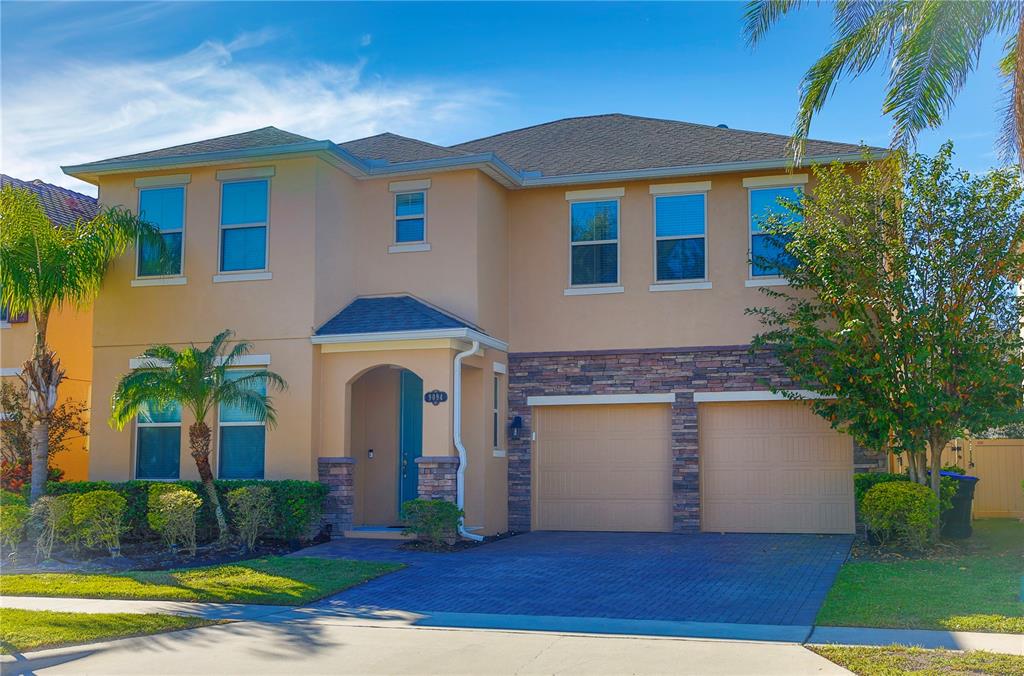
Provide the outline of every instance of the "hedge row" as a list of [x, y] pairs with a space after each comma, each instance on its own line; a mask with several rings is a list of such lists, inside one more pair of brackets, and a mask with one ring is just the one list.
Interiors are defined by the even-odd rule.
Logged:
[[[226, 493], [240, 487], [257, 485], [269, 487], [273, 496], [275, 515], [273, 528], [267, 535], [282, 540], [307, 540], [318, 525], [327, 491], [326, 486], [317, 482], [290, 480], [218, 480], [214, 482], [223, 509], [228, 512]], [[112, 490], [126, 499], [125, 520], [128, 529], [126, 539], [149, 539], [159, 537], [147, 521], [149, 486], [154, 483], [179, 485], [190, 489], [202, 498], [203, 504], [197, 516], [197, 534], [200, 540], [210, 540], [216, 531], [216, 522], [214, 513], [200, 481], [155, 482], [140, 479], [116, 483], [97, 481], [53, 482], [47, 483], [46, 492], [49, 496], [73, 493], [84, 493], [96, 490]]]

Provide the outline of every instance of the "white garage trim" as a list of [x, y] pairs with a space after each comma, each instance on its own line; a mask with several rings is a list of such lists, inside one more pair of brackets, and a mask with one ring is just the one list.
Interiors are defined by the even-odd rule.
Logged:
[[527, 406], [591, 405], [631, 404], [674, 403], [676, 399], [676, 393], [658, 393], [654, 394], [625, 394], [591, 395], [539, 396], [528, 397]]
[[[693, 397], [695, 403], [740, 402], [773, 401], [784, 401], [789, 399], [782, 394], [765, 390], [763, 391], [740, 391], [718, 392], [694, 392]], [[788, 391], [797, 394], [799, 399], [824, 399], [831, 398], [812, 391], [804, 390], [790, 390]]]

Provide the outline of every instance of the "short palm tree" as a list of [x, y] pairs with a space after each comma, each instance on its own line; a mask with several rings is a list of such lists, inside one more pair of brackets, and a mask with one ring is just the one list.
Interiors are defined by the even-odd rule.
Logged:
[[236, 407], [273, 427], [276, 423], [276, 411], [267, 390], [272, 389], [283, 391], [288, 386], [279, 374], [266, 369], [252, 370], [237, 378], [229, 377], [229, 370], [252, 349], [252, 343], [238, 342], [228, 348], [233, 332], [225, 329], [204, 349], [192, 345], [180, 351], [168, 345], [158, 345], [148, 348], [141, 357], [149, 363], [123, 376], [118, 383], [112, 399], [111, 425], [120, 431], [146, 406], [162, 408], [179, 404], [193, 413], [194, 421], [189, 428], [189, 443], [206, 495], [215, 512], [219, 535], [223, 539], [228, 533], [227, 524], [214, 484], [210, 462], [211, 430], [206, 421], [209, 414], [219, 405]]
[[[858, 76], [871, 68], [880, 57], [890, 62], [890, 73], [882, 112], [893, 117], [892, 146], [911, 147], [920, 131], [939, 126], [952, 107], [970, 72], [977, 67], [983, 42], [990, 36], [1002, 37], [1006, 47], [999, 67], [1008, 84], [1005, 117], [999, 143], [1003, 156], [1024, 162], [1024, 53], [1016, 47], [1024, 40], [1024, 5], [1017, 0], [977, 0], [961, 2], [938, 0], [839, 0], [833, 4], [834, 41], [821, 58], [811, 66], [803, 78], [793, 140], [795, 159], [800, 160], [813, 116], [820, 111], [841, 78]], [[786, 14], [805, 4], [804, 0], [754, 0], [747, 3], [744, 34], [751, 45], [759, 43], [771, 27]]]
[[67, 305], [85, 308], [95, 300], [108, 267], [141, 237], [153, 239], [158, 247], [163, 245], [156, 227], [139, 219], [122, 207], [104, 209], [92, 220], [79, 220], [73, 225], [57, 226], [49, 220], [36, 195], [28, 190], [5, 186], [0, 191], [0, 304], [12, 314], [29, 313], [35, 322], [35, 340], [32, 354], [19, 375], [27, 389], [32, 419], [32, 474], [30, 499], [34, 501], [43, 494], [48, 471], [50, 420], [57, 403], [58, 388], [65, 373], [56, 354], [47, 344], [48, 321], [53, 311]]

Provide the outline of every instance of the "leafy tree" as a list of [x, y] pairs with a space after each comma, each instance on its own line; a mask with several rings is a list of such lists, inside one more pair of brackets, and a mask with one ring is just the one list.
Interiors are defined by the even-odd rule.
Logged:
[[790, 290], [764, 289], [777, 303], [747, 311], [759, 317], [765, 330], [755, 338], [754, 346], [772, 348], [799, 386], [830, 398], [813, 400], [813, 409], [865, 447], [907, 453], [913, 481], [928, 483], [930, 450], [930, 485], [940, 495], [941, 450], [952, 438], [1021, 420], [1024, 373], [1024, 342], [1021, 337], [1021, 300], [1016, 294], [1016, 282], [1024, 276], [1024, 229], [1021, 180], [1016, 170], [998, 170], [979, 177], [951, 168], [952, 145], [946, 143], [934, 158], [898, 153], [881, 163], [867, 163], [854, 172], [838, 164], [814, 169], [817, 186], [784, 214], [768, 218], [763, 226], [792, 256], [782, 263]]
[[[809, 69], [801, 82], [799, 108], [795, 123], [794, 152], [799, 161], [814, 115], [821, 110], [841, 79], [856, 77], [871, 69], [878, 60], [891, 64], [882, 112], [893, 117], [892, 146], [910, 148], [922, 129], [938, 127], [949, 112], [972, 71], [976, 69], [984, 40], [995, 35], [1006, 40], [1000, 70], [1006, 81], [1007, 100], [1000, 147], [1007, 159], [1015, 154], [1024, 163], [1024, 52], [1016, 48], [1024, 39], [1024, 6], [1016, 0], [975, 0], [967, 2], [949, 2], [938, 0], [839, 0], [833, 4], [834, 42]], [[751, 0], [746, 5], [744, 33], [750, 45], [757, 45], [783, 16], [807, 3], [802, 0]]]
[[[0, 461], [4, 470], [0, 482], [6, 490], [20, 490], [23, 476], [31, 471], [32, 431], [34, 426], [33, 411], [30, 405], [27, 391], [23, 384], [5, 382], [0, 385], [0, 411], [4, 412], [5, 417], [0, 423]], [[88, 430], [85, 415], [89, 407], [83, 402], [68, 398], [56, 406], [51, 413], [48, 428], [48, 454], [50, 458], [67, 449], [66, 442], [87, 436]]]
[[190, 448], [208, 499], [214, 508], [220, 537], [225, 539], [229, 531], [215, 486], [210, 463], [211, 429], [205, 420], [218, 404], [237, 407], [272, 426], [276, 425], [276, 412], [267, 388], [283, 391], [288, 386], [279, 374], [266, 369], [253, 370], [240, 377], [229, 377], [229, 370], [237, 364], [238, 359], [251, 351], [252, 343], [238, 342], [228, 348], [233, 332], [226, 330], [216, 336], [206, 348], [201, 349], [193, 345], [179, 351], [168, 345], [157, 345], [149, 348], [142, 354], [150, 363], [123, 376], [119, 381], [112, 399], [111, 425], [120, 430], [134, 418], [144, 406], [155, 405], [162, 408], [179, 403], [193, 413], [195, 421], [189, 427]]
[[122, 207], [104, 209], [92, 220], [79, 220], [72, 225], [57, 226], [50, 221], [35, 194], [27, 190], [6, 186], [0, 189], [0, 304], [13, 314], [30, 313], [35, 324], [35, 338], [32, 356], [24, 364], [20, 377], [26, 387], [33, 421], [32, 436], [32, 474], [31, 497], [33, 501], [43, 494], [47, 473], [49, 429], [58, 398], [58, 388], [65, 374], [55, 353], [47, 344], [48, 321], [52, 313], [66, 305], [88, 307], [98, 294], [107, 268], [141, 237], [152, 239], [157, 247], [164, 246], [156, 227], [137, 218]]

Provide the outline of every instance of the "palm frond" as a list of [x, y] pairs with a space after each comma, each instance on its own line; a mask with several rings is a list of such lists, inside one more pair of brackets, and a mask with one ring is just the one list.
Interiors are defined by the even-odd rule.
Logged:
[[1000, 159], [1009, 164], [1015, 161], [1024, 163], [1024, 138], [1021, 133], [1024, 129], [1024, 55], [1018, 53], [1019, 40], [1024, 39], [1024, 21], [1020, 21], [1016, 34], [1007, 39], [1005, 46], [1005, 53], [999, 64], [1000, 73], [1003, 81], [1004, 101], [1002, 108], [1002, 123], [997, 145]]
[[761, 41], [767, 32], [773, 26], [785, 15], [800, 8], [806, 0], [751, 0], [746, 5], [744, 12], [744, 25], [743, 34], [749, 46], [754, 47]]

